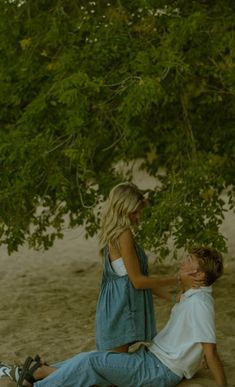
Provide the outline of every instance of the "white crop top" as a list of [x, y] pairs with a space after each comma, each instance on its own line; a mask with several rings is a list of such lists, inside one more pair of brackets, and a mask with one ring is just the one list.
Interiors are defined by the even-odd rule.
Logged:
[[117, 275], [120, 276], [124, 276], [128, 274], [124, 264], [124, 262], [122, 257], [119, 258], [113, 261], [110, 261], [112, 268]]

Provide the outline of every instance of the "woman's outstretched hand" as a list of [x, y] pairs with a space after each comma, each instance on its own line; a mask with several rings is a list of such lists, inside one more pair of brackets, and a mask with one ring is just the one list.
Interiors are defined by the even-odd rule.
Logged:
[[201, 286], [205, 286], [205, 273], [195, 270], [189, 271], [181, 270], [179, 273], [179, 279], [181, 286], [183, 289], [196, 288], [200, 288]]

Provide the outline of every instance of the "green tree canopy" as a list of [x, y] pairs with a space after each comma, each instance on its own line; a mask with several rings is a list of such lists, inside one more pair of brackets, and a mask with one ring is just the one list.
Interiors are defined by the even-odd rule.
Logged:
[[105, 197], [112, 186], [124, 177], [114, 169], [119, 160], [129, 161], [138, 158], [143, 159], [143, 167], [156, 178], [163, 167], [165, 174], [160, 176], [161, 184], [149, 192], [150, 206], [147, 210], [140, 235], [147, 246], [153, 249], [163, 257], [169, 254], [165, 244], [171, 236], [177, 248], [198, 243], [211, 244], [225, 251], [226, 243], [219, 231], [226, 205], [221, 195], [226, 190], [230, 208], [234, 208], [235, 158], [235, 76], [234, 68], [235, 44], [234, 22], [235, 18], [235, 5], [233, 0], [202, 0], [191, 2], [184, 0], [167, 1], [153, 0], [118, 1], [36, 0], [2, 0], [0, 4], [0, 126], [0, 229], [1, 243], [6, 244], [10, 253], [26, 241], [34, 248], [49, 248], [57, 237], [62, 237], [65, 215], [69, 216], [70, 227], [85, 224], [88, 235], [94, 235], [98, 226], [97, 204]]

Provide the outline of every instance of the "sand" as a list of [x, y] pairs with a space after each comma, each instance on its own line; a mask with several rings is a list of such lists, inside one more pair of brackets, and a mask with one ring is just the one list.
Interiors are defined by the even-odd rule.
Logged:
[[[85, 240], [83, 229], [79, 228], [74, 230], [66, 230], [64, 239], [56, 242], [55, 246], [46, 252], [35, 252], [24, 247], [9, 257], [4, 247], [0, 247], [0, 335], [1, 339], [0, 354], [0, 360], [6, 362], [22, 362], [27, 355], [34, 355], [38, 353], [46, 360], [51, 363], [67, 358], [82, 351], [95, 349], [95, 309], [101, 277], [101, 263], [99, 259], [96, 238]], [[229, 244], [229, 251], [226, 257], [225, 274], [214, 287], [218, 347], [229, 382], [229, 386], [235, 386], [235, 371], [234, 367], [235, 349], [235, 316], [234, 301], [235, 279], [235, 247], [233, 239], [235, 223], [234, 214], [230, 213], [226, 216], [222, 231], [227, 235]], [[183, 381], [179, 386], [192, 387], [211, 387], [215, 385], [208, 370], [203, 369], [191, 381]], [[166, 301], [154, 299], [159, 330], [168, 318], [171, 305]], [[172, 270], [170, 266], [161, 266], [151, 263], [151, 272], [157, 272], [168, 273]], [[13, 387], [14, 383], [2, 378], [0, 382], [0, 387]]]

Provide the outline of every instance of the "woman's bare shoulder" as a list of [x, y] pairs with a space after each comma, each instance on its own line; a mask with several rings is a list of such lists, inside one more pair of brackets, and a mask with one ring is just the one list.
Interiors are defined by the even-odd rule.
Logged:
[[132, 232], [130, 228], [128, 228], [123, 231], [122, 232], [119, 236], [119, 242], [120, 244], [125, 243], [129, 243], [133, 244], [134, 242], [134, 240]]

